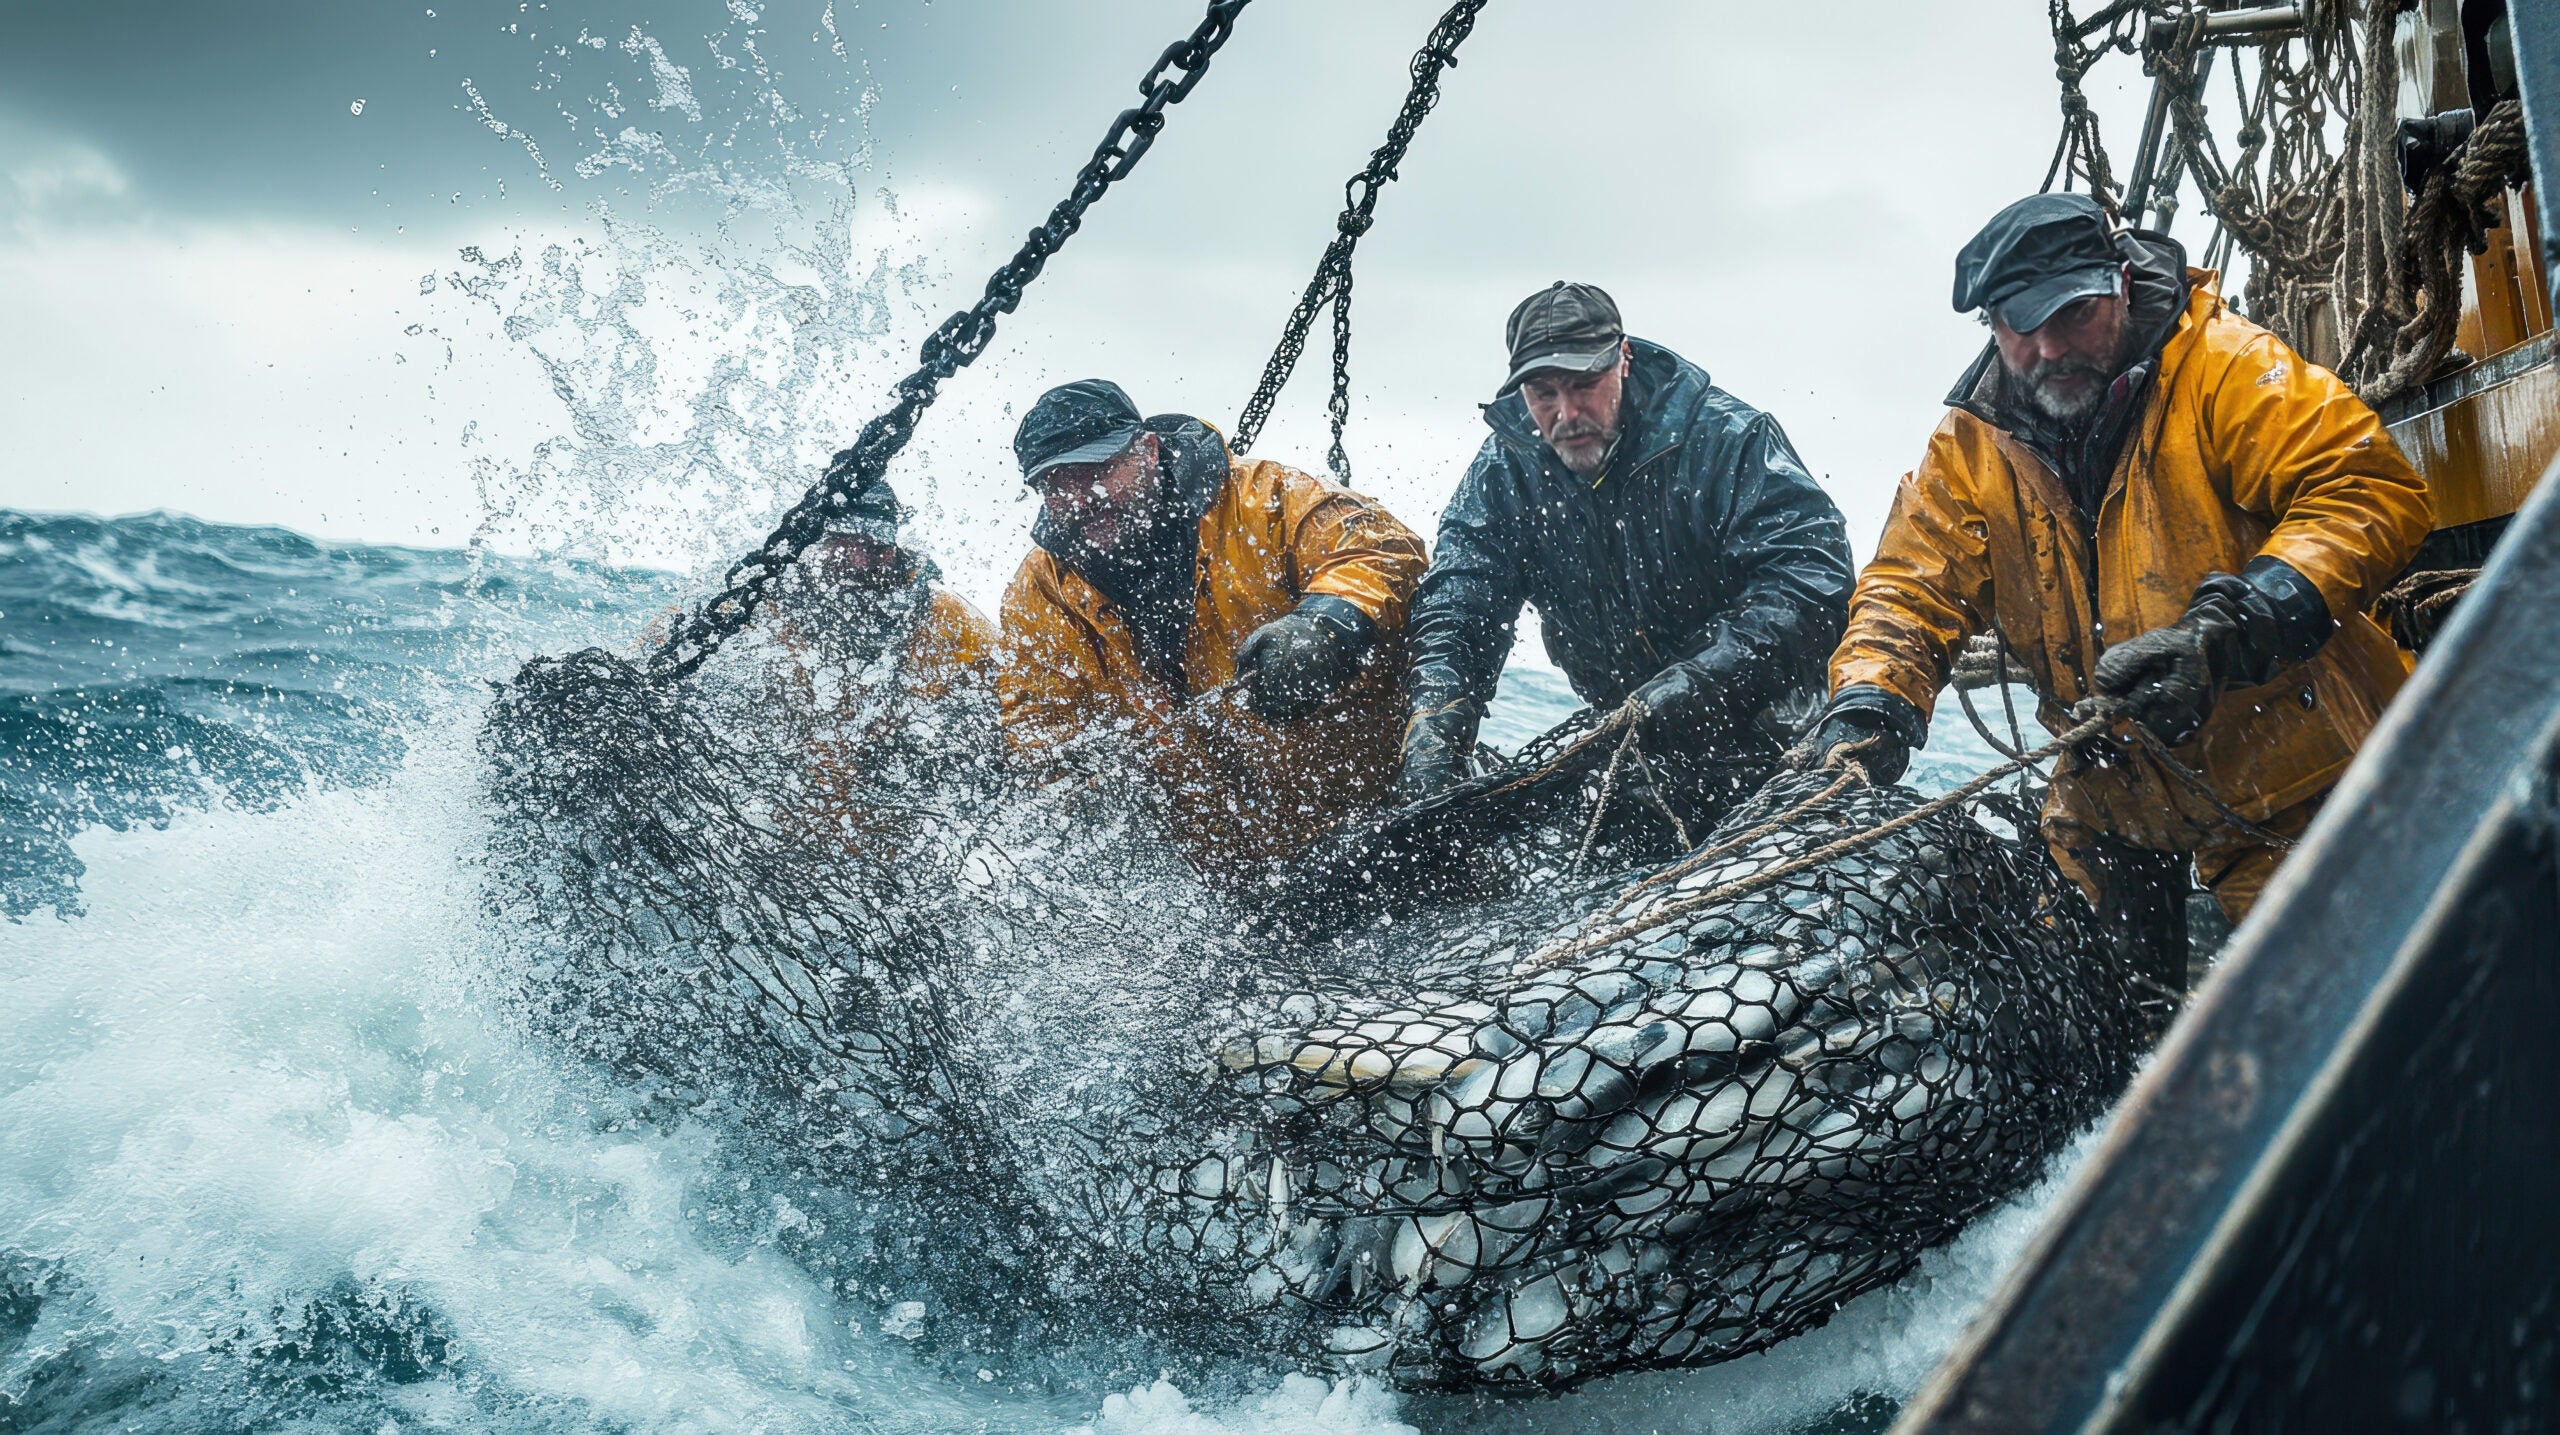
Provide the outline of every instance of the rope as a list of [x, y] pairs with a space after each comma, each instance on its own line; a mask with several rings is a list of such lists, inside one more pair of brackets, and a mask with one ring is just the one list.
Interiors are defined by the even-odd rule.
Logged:
[[[1639, 917], [1542, 950], [1523, 960], [1520, 971], [1543, 970], [1600, 947], [1619, 942], [1682, 915], [1745, 896], [1792, 875], [1861, 850], [1904, 828], [1968, 801], [2031, 761], [2042, 761], [2104, 731], [2115, 719], [2112, 703], [2107, 710], [2091, 716], [2023, 759], [2001, 763], [1956, 789], [1886, 821], [1740, 879], [1670, 902]], [[1722, 856], [1796, 819], [1845, 788], [1848, 781], [1867, 781], [1864, 769], [1850, 765], [1826, 791], [1795, 805], [1752, 831], [1720, 845], [1706, 857]], [[1694, 857], [1682, 864], [1693, 869], [1702, 859]]]
[[[1545, 970], [1708, 907], [1733, 901], [1807, 870], [1856, 853], [1901, 830], [1977, 798], [2010, 775], [2031, 769], [2108, 730], [2123, 715], [2122, 701], [2104, 697], [2088, 699], [2072, 710], [2076, 725], [2040, 747], [1993, 766], [1962, 785], [1893, 818], [1757, 872], [1533, 953], [1516, 968], [1523, 973]], [[1735, 836], [1690, 856], [1640, 883], [1599, 914], [1604, 919], [1620, 916], [1646, 891], [1684, 877], [1787, 828], [1855, 783], [1870, 782], [1865, 769], [1853, 760], [1842, 764], [1841, 776], [1821, 791]], [[2220, 820], [2242, 835], [2281, 851], [2291, 849], [2294, 840], [2254, 823], [2223, 802], [2203, 776], [2176, 759], [2163, 741], [2139, 724], [2130, 724], [2136, 738], [2173, 778], [2203, 797]]]
[[1626, 910], [1636, 898], [1653, 887], [1680, 880], [1712, 862], [1786, 829], [1795, 818], [1845, 791], [1852, 782], [1867, 780], [1862, 765], [1845, 764], [1840, 777], [1818, 794], [1715, 846], [1694, 852], [1677, 863], [1641, 881], [1603, 913], [1614, 916]]
[[1640, 729], [1638, 722], [1631, 719], [1623, 724], [1623, 734], [1611, 757], [1578, 850], [1568, 872], [1580, 872], [1591, 850], [1603, 818], [1614, 795], [1618, 776], [1623, 760], [1634, 745]]
[[1639, 745], [1633, 752], [1637, 768], [1645, 783], [1644, 792], [1656, 809], [1671, 825], [1680, 847], [1685, 850], [1694, 845], [1685, 824], [1662, 793], [1660, 780], [1647, 756]]
[[1333, 435], [1327, 466], [1339, 480], [1348, 484], [1352, 472], [1343, 439], [1349, 413], [1349, 370], [1353, 255], [1360, 238], [1373, 226], [1376, 205], [1385, 185], [1392, 182], [1420, 126], [1439, 101], [1442, 73], [1456, 64], [1456, 49], [1469, 35], [1486, 0], [1459, 0], [1442, 16], [1410, 63], [1411, 84], [1399, 113], [1365, 167], [1345, 184], [1346, 207], [1337, 220], [1337, 235], [1326, 250], [1292, 314], [1237, 425], [1232, 449], [1246, 454], [1257, 439], [1302, 354], [1315, 318], [1329, 303], [1333, 310], [1333, 376], [1328, 407]]
[[2055, 73], [2059, 82], [2063, 128], [2041, 190], [2052, 191], [2058, 180], [2066, 191], [2080, 180], [2113, 220], [2122, 216], [2110, 160], [2101, 141], [2098, 119], [2080, 83], [2090, 69], [2108, 53], [2132, 53], [2135, 43], [2131, 22], [2140, 18], [2146, 0], [2117, 0], [2083, 22], [2074, 16], [2068, 0], [2049, 0], [2048, 17], [2054, 40]]
[[2411, 573], [2383, 595], [2375, 604], [2375, 612], [2384, 618], [2397, 644], [2416, 653], [2429, 646], [2454, 608], [2479, 576], [2480, 568], [2423, 570]]
[[2159, 764], [2175, 779], [2205, 801], [2215, 812], [2219, 820], [2243, 836], [2281, 851], [2288, 850], [2295, 844], [2293, 839], [2249, 820], [2225, 802], [2202, 775], [2177, 760], [2168, 745], [2147, 728], [2137, 723], [2132, 725], [2136, 738]]
[[[2139, 45], [2146, 73], [2162, 88], [2171, 123], [2153, 194], [2125, 198], [2171, 215], [2181, 174], [2191, 172], [2217, 227], [2204, 257], [2215, 268], [2236, 248], [2251, 258], [2246, 310], [2293, 348], [2341, 373], [2368, 404], [2381, 405], [2425, 383], [2452, 353], [2461, 308], [2463, 252], [2480, 253], [2498, 216], [2489, 206], [2510, 183], [2530, 173], [2522, 110], [2511, 100], [2491, 110], [2405, 207], [2397, 159], [2395, 19], [2413, 0], [2307, 4], [2300, 61], [2284, 37], [2263, 42], [2254, 98], [2234, 65], [2240, 152], [2227, 162], [2209, 125], [2201, 82], [2213, 57], [2202, 10], [2180, 0], [2141, 0], [2111, 5], [2085, 23], [2073, 19], [2066, 0], [2050, 4], [2065, 124], [2045, 185], [2081, 178], [2114, 215], [2113, 174], [2081, 85], [2089, 68], [2108, 52], [2133, 49], [2131, 25], [2149, 25]], [[2340, 113], [2347, 117], [2343, 148], [2332, 154], [2326, 126]], [[2334, 311], [2337, 346], [2327, 348], [2320, 317]]]
[[2512, 178], [2530, 173], [2528, 141], [2520, 103], [2509, 99], [2492, 108], [2448, 160], [2429, 175], [2421, 195], [2410, 208], [2404, 230], [2401, 299], [2413, 316], [2391, 335], [2395, 358], [2381, 374], [2357, 386], [2359, 396], [2369, 404], [2381, 404], [2430, 379], [2453, 348], [2461, 307], [2461, 255], [2486, 251], [2486, 231], [2499, 221], [2489, 202], [2504, 192]]

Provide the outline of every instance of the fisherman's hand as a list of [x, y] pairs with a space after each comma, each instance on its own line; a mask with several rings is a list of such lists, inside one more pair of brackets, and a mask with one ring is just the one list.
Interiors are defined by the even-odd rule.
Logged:
[[2200, 583], [2184, 615], [2174, 624], [2135, 637], [2104, 652], [2092, 676], [2098, 692], [2122, 700], [2124, 713], [2172, 748], [2194, 738], [2226, 690], [2268, 683], [2286, 666], [2317, 654], [2335, 629], [2326, 601], [2308, 578], [2280, 559], [2259, 555], [2237, 575], [2213, 573]]
[[1875, 785], [1889, 785], [1899, 780], [1908, 769], [1911, 752], [1925, 733], [1925, 719], [1906, 699], [1877, 687], [1853, 687], [1838, 694], [1806, 742], [1790, 754], [1800, 768], [1839, 769], [1854, 760]]
[[1461, 700], [1426, 701], [1416, 707], [1404, 734], [1402, 766], [1389, 798], [1389, 806], [1401, 809], [1426, 801], [1460, 782], [1466, 776], [1467, 754], [1472, 745], [1475, 717], [1470, 707]]
[[2136, 636], [2103, 652], [2092, 676], [2099, 692], [2122, 701], [2124, 714], [2172, 748], [2187, 743], [2204, 724], [2224, 690], [2225, 661], [2217, 650], [2230, 642], [2231, 626], [2211, 612], [2193, 608], [2177, 623]]
[[1246, 680], [1246, 701], [1256, 716], [1270, 722], [1286, 722], [1307, 716], [1357, 678], [1361, 662], [1370, 647], [1375, 625], [1355, 604], [1323, 594], [1306, 598], [1295, 610], [1253, 631], [1239, 648], [1236, 661], [1238, 678]]
[[1694, 734], [1707, 728], [1721, 713], [1721, 686], [1706, 671], [1687, 661], [1671, 664], [1636, 690], [1630, 699], [1643, 710], [1643, 721], [1655, 731], [1678, 734]]
[[1877, 713], [1852, 711], [1824, 717], [1810, 740], [1808, 766], [1836, 770], [1855, 760], [1875, 785], [1889, 785], [1899, 780], [1908, 768], [1911, 749], [1885, 728]]
[[1397, 778], [1389, 795], [1388, 806], [1394, 810], [1417, 805], [1455, 786], [1464, 777], [1462, 761], [1444, 746], [1407, 750]]

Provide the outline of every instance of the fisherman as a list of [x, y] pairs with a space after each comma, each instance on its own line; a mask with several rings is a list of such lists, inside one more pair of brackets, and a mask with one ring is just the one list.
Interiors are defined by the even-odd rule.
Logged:
[[2188, 268], [2176, 242], [2144, 231], [2115, 232], [2100, 205], [2082, 194], [2044, 194], [2004, 208], [1957, 256], [1953, 307], [1982, 314], [1992, 340], [1959, 381], [1917, 470], [1903, 478], [1877, 552], [1858, 580], [1848, 632], [1830, 666], [1834, 695], [1808, 752], [1829, 766], [1854, 757], [1875, 781], [1895, 781], [1924, 739], [1934, 700], [1968, 637], [1991, 631], [2034, 678], [2045, 726], [2062, 733], [2086, 699], [2113, 698], [2130, 723], [2061, 757], [2042, 823], [2055, 857], [2140, 950], [2152, 944], [2160, 981], [2182, 991], [2188, 867], [2235, 922], [2248, 911], [2406, 675], [2393, 643], [2365, 614], [2430, 529], [2428, 490], [2370, 409], [2336, 378], [2225, 306], [2216, 272]]
[[1631, 861], [1687, 848], [1736, 797], [1756, 787], [1821, 708], [1823, 660], [1841, 633], [1854, 570], [1839, 510], [1805, 470], [1777, 421], [1713, 385], [1704, 371], [1659, 345], [1626, 336], [1615, 302], [1597, 286], [1560, 282], [1521, 301], [1508, 319], [1509, 374], [1484, 414], [1491, 432], [1442, 515], [1435, 554], [1416, 605], [1398, 802], [1421, 802], [1461, 779], [1525, 602], [1537, 605], [1547, 651], [1586, 704], [1612, 709], [1631, 699], [1643, 715], [1632, 786], [1650, 784], [1658, 801], [1627, 805], [1641, 826], [1618, 839]]
[[1003, 601], [1002, 713], [1011, 750], [1048, 774], [1091, 758], [1097, 745], [1136, 755], [1152, 776], [1147, 789], [1201, 869], [1244, 877], [1296, 853], [1351, 813], [1374, 806], [1392, 781], [1401, 711], [1394, 695], [1409, 600], [1426, 558], [1420, 540], [1372, 500], [1276, 463], [1234, 455], [1208, 423], [1180, 414], [1145, 418], [1119, 385], [1093, 378], [1050, 389], [1025, 414], [1014, 441], [1026, 482], [1044, 502], [1026, 555]]
[[786, 658], [776, 699], [780, 710], [804, 730], [799, 738], [809, 757], [810, 809], [850, 832], [874, 829], [880, 802], [862, 800], [862, 789], [959, 793], [969, 778], [990, 787], [998, 748], [995, 687], [996, 629], [972, 604], [940, 584], [937, 568], [905, 541], [901, 527], [909, 514], [883, 479], [828, 518], [827, 528], [775, 588], [775, 641]]

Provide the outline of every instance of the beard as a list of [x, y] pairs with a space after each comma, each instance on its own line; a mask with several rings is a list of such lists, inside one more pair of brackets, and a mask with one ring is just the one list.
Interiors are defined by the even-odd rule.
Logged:
[[1610, 435], [1600, 424], [1588, 421], [1576, 421], [1559, 427], [1548, 439], [1549, 445], [1572, 471], [1586, 475], [1597, 468], [1608, 456]]
[[[2025, 372], [2009, 371], [2030, 408], [2045, 419], [2070, 431], [2085, 427], [2103, 403], [2114, 375], [2104, 366], [2081, 359], [2058, 359], [2039, 364]], [[2063, 382], [2074, 379], [2086, 380], [2075, 391], [2063, 388]]]

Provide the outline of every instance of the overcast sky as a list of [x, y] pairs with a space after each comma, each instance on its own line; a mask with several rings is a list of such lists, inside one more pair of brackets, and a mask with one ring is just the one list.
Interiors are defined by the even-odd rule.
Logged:
[[[1157, 52], [1198, 20], [1197, 0], [575, 0], [571, 3], [93, 0], [0, 10], [0, 506], [118, 512], [157, 507], [377, 541], [581, 544], [618, 557], [700, 562], [762, 522], [871, 411], [927, 333], [1048, 208]], [[2057, 127], [2042, 0], [1494, 0], [1360, 253], [1352, 446], [1361, 484], [1425, 531], [1483, 434], [1476, 408], [1501, 374], [1501, 320], [1521, 294], [1563, 277], [1610, 288], [1635, 332], [1672, 346], [1781, 421], [1842, 504], [1862, 552], [1982, 331], [1947, 307], [1951, 253], [1995, 207], [2037, 186]], [[1341, 207], [1341, 184], [1378, 141], [1439, 0], [1260, 0], [1133, 179], [1104, 202], [977, 367], [954, 383], [896, 476], [964, 589], [992, 599], [1029, 525], [1007, 448], [1014, 413], [1047, 384], [1096, 373], [1120, 379], [1146, 407], [1232, 421]], [[1321, 470], [1324, 356], [1318, 343], [1260, 452]], [[2129, 154], [2132, 65], [2098, 95]]]

